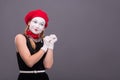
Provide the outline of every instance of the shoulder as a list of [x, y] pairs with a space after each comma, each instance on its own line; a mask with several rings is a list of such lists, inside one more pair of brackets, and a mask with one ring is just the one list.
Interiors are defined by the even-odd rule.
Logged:
[[26, 41], [26, 39], [24, 35], [22, 34], [17, 34], [15, 37], [15, 42], [24, 41]]
[[15, 37], [15, 39], [25, 39], [25, 36], [22, 34], [17, 34]]

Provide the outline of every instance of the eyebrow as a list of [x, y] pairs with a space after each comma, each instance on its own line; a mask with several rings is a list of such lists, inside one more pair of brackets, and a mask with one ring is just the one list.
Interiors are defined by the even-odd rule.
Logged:
[[[43, 21], [39, 22], [42, 23], [46, 23]], [[33, 20], [37, 21], [39, 20], [35, 19]]]

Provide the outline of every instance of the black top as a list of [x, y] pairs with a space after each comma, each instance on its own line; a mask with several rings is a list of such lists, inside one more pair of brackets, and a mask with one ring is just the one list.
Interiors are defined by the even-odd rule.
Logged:
[[[32, 68], [28, 67], [22, 59], [18, 51], [17, 53], [16, 51], [17, 55], [18, 65], [20, 70], [30, 71], [31, 70], [44, 70], [45, 68], [43, 64], [43, 61], [45, 57], [46, 53], [42, 56], [42, 57]], [[43, 45], [43, 40], [39, 42], [35, 43], [36, 44], [36, 48], [34, 50], [32, 47], [29, 39], [27, 39], [29, 38], [25, 36], [27, 41], [26, 42], [26, 43], [31, 54], [32, 55], [36, 53], [36, 52], [40, 50], [40, 49]]]

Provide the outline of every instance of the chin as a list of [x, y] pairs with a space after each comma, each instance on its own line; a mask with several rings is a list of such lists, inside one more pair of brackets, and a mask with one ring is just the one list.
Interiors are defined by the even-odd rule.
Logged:
[[33, 33], [35, 34], [39, 34], [41, 33], [35, 32]]

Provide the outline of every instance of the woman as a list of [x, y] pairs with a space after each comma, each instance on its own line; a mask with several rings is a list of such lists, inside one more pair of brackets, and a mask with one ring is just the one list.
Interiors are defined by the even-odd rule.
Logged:
[[40, 10], [33, 10], [29, 12], [28, 13], [25, 17], [25, 21], [27, 26], [24, 33], [22, 34], [17, 34], [15, 37], [15, 41], [16, 49], [18, 64], [20, 72], [19, 77], [18, 75], [18, 80], [49, 80], [49, 78], [46, 72], [45, 71], [46, 69], [50, 69], [52, 67], [53, 63], [53, 54], [54, 44], [57, 40], [57, 38], [55, 34], [50, 34], [52, 35], [46, 36], [44, 38], [44, 32], [48, 25], [48, 17], [46, 13], [44, 11]]

